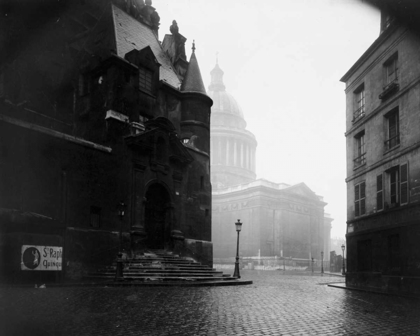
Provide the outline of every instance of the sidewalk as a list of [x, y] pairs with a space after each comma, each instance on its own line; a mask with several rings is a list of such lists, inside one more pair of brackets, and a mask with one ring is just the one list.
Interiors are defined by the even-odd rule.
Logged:
[[351, 286], [346, 285], [345, 281], [344, 283], [328, 284], [329, 287], [333, 287], [338, 288], [354, 291], [362, 292], [367, 293], [371, 293], [389, 296], [394, 296], [413, 299], [420, 299], [420, 295], [407, 294], [403, 294], [399, 292], [387, 291], [383, 291], [379, 289], [372, 288], [368, 288], [364, 289], [365, 288], [359, 288]]

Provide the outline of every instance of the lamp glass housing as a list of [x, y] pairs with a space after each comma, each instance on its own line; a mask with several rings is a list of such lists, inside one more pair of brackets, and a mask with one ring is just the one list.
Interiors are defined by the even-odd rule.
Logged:
[[341, 247], [341, 248], [344, 254], [345, 247], [344, 243]]
[[240, 232], [241, 230], [242, 223], [241, 223], [239, 219], [238, 220], [235, 224], [236, 228], [236, 231]]

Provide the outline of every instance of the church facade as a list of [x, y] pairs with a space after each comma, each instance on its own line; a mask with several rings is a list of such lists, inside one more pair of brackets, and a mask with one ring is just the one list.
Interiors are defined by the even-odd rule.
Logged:
[[210, 109], [213, 102], [206, 93], [193, 47], [189, 62], [185, 52], [185, 39], [174, 20], [169, 33], [159, 42], [159, 15], [150, 0], [114, 1], [89, 1], [71, 3], [48, 3], [13, 1], [7, 7], [4, 44], [8, 52], [0, 56], [0, 262], [2, 281], [54, 281], [79, 279], [95, 266], [113, 263], [119, 251], [131, 257], [150, 249], [172, 250], [207, 264], [212, 265], [210, 157]]
[[211, 83], [208, 89], [208, 94], [213, 100], [211, 123], [211, 179], [213, 187], [212, 196], [212, 238], [214, 249], [214, 258], [233, 258], [236, 253], [236, 233], [234, 224], [239, 218], [243, 224], [240, 236], [240, 254], [243, 258], [256, 256], [301, 259], [307, 261], [313, 259], [322, 260], [321, 252], [324, 252], [324, 260], [328, 260], [330, 245], [330, 232], [332, 219], [324, 214], [325, 201], [303, 183], [292, 185], [271, 182], [263, 179], [256, 179], [256, 152], [257, 142], [254, 135], [249, 131], [241, 108], [233, 96], [228, 93], [223, 82], [223, 72], [217, 63], [211, 73]]

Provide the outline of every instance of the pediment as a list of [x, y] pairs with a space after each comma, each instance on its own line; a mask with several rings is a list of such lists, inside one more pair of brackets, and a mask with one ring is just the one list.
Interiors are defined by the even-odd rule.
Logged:
[[318, 196], [304, 183], [301, 183], [288, 187], [287, 190], [288, 192], [299, 196], [303, 196], [303, 197], [312, 199], [320, 201], [318, 200], [320, 200]]

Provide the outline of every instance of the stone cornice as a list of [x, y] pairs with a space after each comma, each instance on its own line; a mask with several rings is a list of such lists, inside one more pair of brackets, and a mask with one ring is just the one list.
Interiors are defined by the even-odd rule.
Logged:
[[108, 147], [92, 142], [83, 139], [67, 134], [50, 129], [34, 124], [24, 121], [8, 117], [4, 115], [0, 114], [0, 121], [2, 121], [17, 126], [38, 132], [47, 135], [70, 142], [97, 150], [105, 152], [110, 153], [112, 152], [112, 148]]

